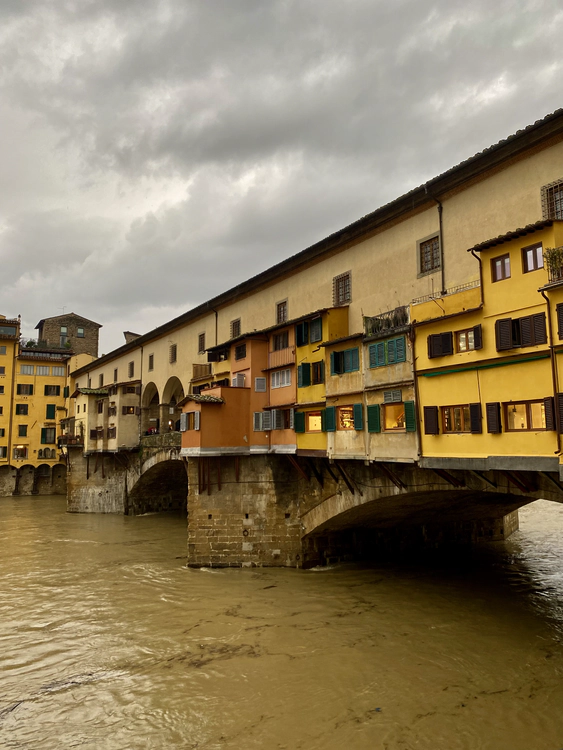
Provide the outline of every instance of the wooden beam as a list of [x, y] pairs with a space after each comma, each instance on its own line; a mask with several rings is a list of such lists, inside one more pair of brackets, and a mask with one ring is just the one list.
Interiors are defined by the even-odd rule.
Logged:
[[351, 482], [346, 473], [338, 461], [335, 461], [335, 464], [341, 476], [352, 495], [354, 495], [355, 491], [353, 486]]
[[220, 492], [221, 490], [221, 457], [219, 456], [216, 460], [217, 477], [218, 489]]
[[328, 459], [324, 457], [323, 462], [323, 463], [328, 472], [332, 479], [336, 482], [338, 482], [338, 479], [334, 472], [330, 463]]
[[235, 479], [238, 484], [239, 481], [240, 471], [240, 467], [239, 456], [235, 456]]
[[518, 473], [513, 474], [507, 471], [502, 471], [502, 474], [506, 476], [509, 482], [511, 482], [519, 489], [523, 492], [527, 494], [532, 490], [525, 481], [523, 481], [521, 477], [516, 474]]
[[376, 462], [375, 464], [376, 468], [382, 472], [392, 483], [400, 489], [406, 489], [406, 486], [401, 479], [394, 474], [384, 463], [380, 463]]
[[306, 457], [306, 462], [312, 472], [316, 478], [319, 483], [322, 489], [324, 485], [324, 482], [322, 472], [322, 464], [320, 473], [316, 468], [312, 459]]
[[483, 472], [475, 470], [472, 470], [473, 475], [474, 474], [481, 479], [490, 486], [496, 489], [497, 488], [497, 484], [493, 481], [486, 477]]
[[563, 485], [553, 477], [547, 472], [540, 472], [541, 476], [542, 475], [556, 487], [559, 491], [563, 491]]
[[304, 479], [307, 482], [309, 482], [309, 477], [297, 461], [292, 455], [287, 455], [288, 458], [291, 463], [298, 472]]
[[457, 488], [463, 487], [465, 486], [465, 482], [455, 477], [447, 471], [443, 469], [438, 469], [434, 468], [433, 471], [440, 477], [445, 480], [451, 485]]
[[211, 495], [211, 490], [210, 469], [210, 460], [208, 457], [206, 460], [206, 471], [207, 491], [207, 495]]

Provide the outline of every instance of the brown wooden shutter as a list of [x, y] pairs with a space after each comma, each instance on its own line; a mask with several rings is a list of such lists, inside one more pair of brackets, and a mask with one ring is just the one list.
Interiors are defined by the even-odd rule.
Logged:
[[452, 332], [446, 332], [441, 334], [442, 342], [442, 355], [449, 355], [453, 354], [453, 336]]
[[533, 345], [534, 341], [533, 332], [533, 327], [532, 316], [526, 316], [519, 319], [520, 331], [520, 340], [521, 346], [527, 347]]
[[556, 311], [558, 328], [558, 338], [563, 340], [563, 303], [559, 303], [556, 307]]
[[512, 348], [512, 318], [507, 318], [505, 319], [500, 319], [496, 321], [495, 326], [496, 347], [497, 351], [508, 350]]
[[546, 397], [543, 401], [544, 405], [546, 428], [548, 430], [556, 430], [555, 408], [554, 401], [554, 397]]
[[424, 430], [425, 434], [434, 435], [439, 434], [438, 406], [426, 406], [423, 408], [424, 420]]
[[557, 428], [559, 432], [563, 432], [563, 393], [557, 393], [555, 403], [556, 412]]
[[473, 403], [469, 404], [470, 412], [470, 431], [475, 434], [482, 433], [482, 412], [480, 403]]
[[431, 358], [441, 356], [441, 334], [432, 334], [427, 337], [428, 351], [428, 357]]
[[480, 323], [479, 325], [475, 326], [473, 330], [474, 338], [474, 347], [476, 350], [482, 348], [482, 327]]
[[545, 313], [540, 313], [532, 315], [533, 332], [534, 344], [543, 344], [547, 343], [546, 318]]
[[501, 426], [500, 409], [500, 403], [498, 402], [486, 403], [487, 427], [487, 431], [490, 433], [500, 433], [502, 428]]

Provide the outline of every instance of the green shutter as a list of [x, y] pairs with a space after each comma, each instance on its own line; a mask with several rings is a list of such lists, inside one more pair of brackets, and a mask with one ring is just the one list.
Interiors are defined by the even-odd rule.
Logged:
[[298, 387], [306, 387], [311, 385], [311, 363], [304, 363], [298, 366]]
[[357, 430], [363, 430], [363, 406], [360, 402], [353, 405], [354, 429]]
[[336, 352], [331, 352], [330, 355], [331, 375], [333, 375], [338, 374], [336, 370]]
[[379, 403], [374, 405], [368, 405], [367, 410], [367, 414], [368, 432], [373, 433], [377, 433], [381, 432], [380, 409]]
[[46, 419], [55, 419], [55, 415], [56, 405], [54, 404], [47, 404], [46, 407]]
[[369, 346], [369, 367], [373, 368], [385, 365], [385, 346], [384, 342], [379, 342]]
[[414, 401], [404, 401], [405, 417], [405, 426], [407, 432], [412, 432], [416, 431], [416, 419], [415, 406]]
[[294, 431], [297, 433], [305, 433], [305, 412], [294, 412]]
[[296, 344], [298, 347], [306, 345], [308, 342], [308, 322], [305, 321], [296, 325]]
[[325, 364], [324, 360], [321, 360], [320, 362], [320, 366], [321, 376], [320, 383], [324, 383], [325, 381]]
[[332, 406], [330, 407], [326, 407], [325, 412], [325, 428], [327, 432], [331, 432], [336, 431], [336, 408]]
[[353, 348], [355, 349], [350, 350], [351, 354], [351, 371], [355, 371], [359, 370], [359, 352], [358, 348]]
[[391, 339], [387, 341], [387, 364], [393, 364], [397, 361], [396, 356], [396, 339]]
[[46, 444], [47, 442], [47, 428], [41, 428], [41, 444]]
[[322, 409], [320, 413], [321, 417], [321, 430], [326, 433], [326, 409]]
[[68, 398], [69, 396], [69, 386], [64, 386], [63, 394], [64, 398]]
[[406, 346], [405, 337], [401, 336], [395, 340], [396, 342], [396, 362], [406, 362]]
[[314, 318], [310, 323], [310, 333], [309, 337], [311, 344], [322, 340], [322, 318]]

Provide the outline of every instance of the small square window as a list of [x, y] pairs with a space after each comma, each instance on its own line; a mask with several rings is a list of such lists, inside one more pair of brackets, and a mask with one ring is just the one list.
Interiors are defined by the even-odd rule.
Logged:
[[321, 411], [312, 411], [306, 413], [306, 432], [320, 432], [322, 429]]
[[352, 406], [343, 406], [337, 408], [337, 430], [354, 430], [354, 415]]
[[239, 337], [241, 334], [241, 318], [231, 321], [230, 328], [230, 333], [231, 339]]
[[542, 187], [542, 210], [544, 219], [563, 219], [563, 180], [559, 180]]
[[336, 306], [347, 304], [351, 302], [351, 272], [347, 272], [333, 278], [333, 305]]
[[393, 403], [391, 404], [386, 404], [382, 407], [384, 412], [383, 417], [383, 427], [385, 431], [405, 431], [405, 408], [403, 403]]
[[509, 253], [501, 256], [491, 259], [491, 272], [492, 282], [497, 282], [511, 277], [510, 262], [510, 258]]
[[77, 330], [77, 337], [80, 338], [84, 338], [85, 334], [84, 333], [84, 328], [82, 327], [78, 327]]
[[282, 324], [286, 322], [288, 318], [288, 307], [287, 300], [285, 300], [276, 304], [276, 324]]
[[27, 437], [27, 425], [20, 424], [19, 426], [18, 424], [18, 436], [21, 437]]
[[240, 360], [245, 358], [246, 356], [246, 344], [244, 343], [239, 345], [235, 347], [235, 360]]
[[0, 346], [0, 355], [6, 355], [7, 351], [7, 349], [5, 345], [1, 345], [3, 346]]
[[118, 370], [116, 367], [114, 370], [113, 378], [114, 382], [117, 382], [118, 378]]
[[528, 247], [522, 248], [522, 256], [523, 272], [526, 273], [543, 268], [544, 267], [543, 250], [542, 242]]

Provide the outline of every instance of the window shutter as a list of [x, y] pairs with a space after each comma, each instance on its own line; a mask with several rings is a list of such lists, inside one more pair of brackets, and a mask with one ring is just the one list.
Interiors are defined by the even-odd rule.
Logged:
[[187, 431], [187, 414], [188, 413], [184, 412], [180, 414], [180, 431], [183, 432]]
[[534, 341], [533, 336], [533, 325], [532, 316], [526, 316], [519, 319], [520, 329], [521, 345], [525, 347], [533, 345]]
[[283, 411], [279, 409], [271, 410], [271, 417], [272, 429], [279, 430], [283, 429]]
[[388, 364], [393, 364], [397, 361], [396, 356], [396, 339], [391, 339], [387, 341], [387, 360]]
[[308, 322], [304, 321], [296, 325], [296, 345], [299, 347], [306, 345], [308, 342]]
[[127, 388], [128, 387], [124, 386], [122, 388], [122, 394], [125, 395], [127, 394]]
[[340, 373], [340, 369], [336, 369], [338, 368], [339, 361], [339, 357], [337, 357], [338, 352], [331, 352], [330, 355], [331, 371], [331, 375], [339, 374]]
[[363, 430], [363, 405], [360, 403], [353, 404], [354, 430]]
[[349, 351], [351, 351], [351, 371], [355, 371], [359, 370], [359, 348], [355, 348]]
[[558, 328], [558, 338], [563, 340], [563, 303], [559, 303], [556, 307], [556, 311]]
[[336, 409], [333, 405], [325, 408], [325, 428], [327, 432], [332, 432], [336, 431]]
[[480, 403], [473, 403], [469, 404], [470, 414], [470, 432], [474, 434], [478, 434], [482, 433], [482, 412]]
[[201, 412], [197, 411], [195, 412], [194, 413], [194, 430], [200, 430], [201, 414]]
[[41, 444], [46, 444], [47, 442], [47, 428], [41, 428]]
[[290, 429], [294, 429], [294, 421], [295, 411], [292, 407], [289, 411], [289, 427]]
[[47, 404], [46, 409], [46, 418], [49, 419], [55, 419], [56, 404]]
[[496, 347], [497, 351], [508, 350], [512, 348], [512, 318], [507, 318], [505, 319], [500, 319], [495, 322], [495, 329]]
[[267, 411], [262, 413], [262, 427], [264, 431], [270, 431], [272, 428], [272, 417], [271, 412]]
[[367, 405], [367, 417], [368, 433], [379, 433], [381, 430], [380, 411], [380, 407], [378, 403], [373, 405]]
[[46, 385], [44, 387], [44, 394], [45, 396], [49, 395], [49, 387], [50, 386]]
[[293, 428], [296, 433], [305, 433], [305, 412], [295, 412], [294, 415], [294, 428]]
[[69, 396], [69, 386], [64, 386], [63, 393], [64, 398], [68, 398]]
[[540, 313], [532, 315], [533, 334], [534, 344], [543, 344], [547, 343], [546, 318], [545, 313]]
[[127, 408], [126, 406], [122, 406], [122, 414], [125, 415], [127, 414]]
[[384, 403], [400, 403], [402, 400], [402, 391], [399, 389], [395, 389], [393, 390], [384, 391]]
[[481, 323], [473, 328], [474, 342], [474, 348], [477, 350], [482, 348], [482, 328]]
[[265, 377], [256, 377], [255, 380], [255, 392], [266, 392], [267, 386], [267, 381]]
[[310, 334], [309, 338], [311, 343], [317, 342], [322, 340], [322, 320], [320, 317], [313, 319], [310, 323]]
[[254, 412], [253, 415], [253, 427], [254, 431], [262, 431], [263, 427], [262, 426], [262, 417], [263, 413], [261, 412]]
[[546, 429], [554, 432], [556, 429], [555, 410], [554, 403], [554, 397], [547, 397], [543, 399], [544, 406]]
[[406, 341], [404, 335], [395, 340], [396, 346], [396, 361], [397, 363], [406, 361]]
[[425, 434], [434, 435], [440, 434], [439, 433], [438, 406], [425, 406], [423, 410], [424, 416], [424, 430]]
[[558, 428], [559, 432], [563, 432], [563, 393], [556, 393], [556, 418], [558, 421]]
[[311, 367], [310, 363], [304, 363], [298, 366], [298, 388], [310, 386], [311, 382]]
[[441, 334], [442, 344], [442, 355], [449, 355], [453, 354], [453, 335], [451, 331], [449, 332], [445, 332]]
[[442, 339], [440, 334], [432, 334], [427, 337], [428, 353], [428, 357], [433, 358], [441, 356], [442, 352]]
[[405, 419], [405, 424], [406, 432], [416, 432], [416, 414], [414, 401], [404, 401]]
[[377, 344], [373, 344], [368, 347], [368, 360], [369, 368], [374, 368], [377, 366], [376, 353]]
[[136, 395], [141, 395], [141, 387], [142, 386], [138, 385], [135, 387], [135, 391]]
[[320, 360], [320, 383], [324, 383], [325, 381], [325, 364], [324, 360]]
[[502, 429], [500, 413], [500, 403], [498, 402], [486, 403], [487, 429], [488, 433], [500, 433]]
[[138, 416], [140, 416], [141, 412], [141, 408], [139, 407], [135, 407], [135, 414]]

